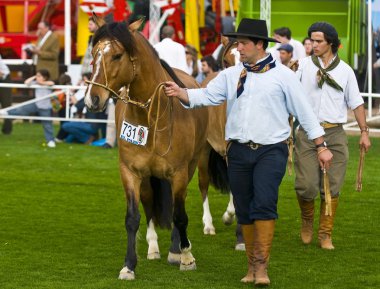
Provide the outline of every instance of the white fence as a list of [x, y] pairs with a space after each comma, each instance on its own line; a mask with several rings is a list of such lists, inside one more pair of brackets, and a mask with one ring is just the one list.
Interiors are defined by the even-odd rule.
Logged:
[[[0, 115], [0, 118], [19, 119], [41, 120], [64, 121], [88, 122], [101, 123], [110, 123], [114, 121], [110, 121], [99, 119], [90, 119], [76, 118], [70, 117], [70, 101], [69, 97], [66, 97], [66, 112], [64, 118], [58, 117], [25, 116]], [[51, 97], [64, 91], [66, 95], [70, 95], [71, 90], [84, 90], [88, 87], [84, 86], [66, 85], [55, 85], [49, 88], [59, 90], [43, 97], [36, 99], [36, 98], [4, 109], [2, 109], [6, 111], [32, 103]], [[373, 121], [380, 120], [380, 115], [374, 116], [373, 111], [372, 102], [373, 98], [380, 98], [380, 94], [376, 93], [360, 93], [364, 98], [368, 98], [368, 111], [367, 122]], [[10, 83], [0, 83], [0, 87], [3, 87], [33, 89], [39, 88], [42, 86], [36, 85], [30, 85]], [[357, 127], [357, 122], [353, 121], [344, 125], [344, 129], [348, 131], [360, 131], [359, 127]], [[371, 128], [371, 131], [380, 133], [380, 129], [375, 128]]]
[[[88, 122], [99, 123], [111, 123], [114, 121], [108, 121], [104, 119], [77, 118], [71, 117], [70, 114], [70, 98], [66, 96], [66, 106], [65, 117], [52, 117], [30, 116], [0, 115], [0, 118], [15, 119], [43, 120], [62, 121]], [[63, 92], [68, 96], [72, 93], [73, 90], [85, 90], [88, 86], [64, 85], [54, 85], [48, 87], [55, 91], [42, 97], [32, 99], [0, 110], [7, 111], [33, 103], [40, 101], [44, 99], [50, 98]], [[30, 85], [11, 83], [0, 83], [0, 87], [20, 88], [25, 89], [32, 89], [41, 88], [41, 85]], [[47, 86], [42, 86], [45, 88]]]

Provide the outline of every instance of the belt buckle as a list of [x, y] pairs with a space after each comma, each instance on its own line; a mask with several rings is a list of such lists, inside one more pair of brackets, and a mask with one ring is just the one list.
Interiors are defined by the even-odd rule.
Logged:
[[258, 149], [260, 145], [256, 143], [250, 142], [249, 141], [248, 146], [253, 150], [257, 150]]

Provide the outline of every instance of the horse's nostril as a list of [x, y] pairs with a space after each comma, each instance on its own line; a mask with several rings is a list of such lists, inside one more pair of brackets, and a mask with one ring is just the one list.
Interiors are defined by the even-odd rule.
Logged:
[[98, 96], [94, 96], [93, 99], [93, 105], [94, 107], [98, 107], [100, 99], [100, 97]]

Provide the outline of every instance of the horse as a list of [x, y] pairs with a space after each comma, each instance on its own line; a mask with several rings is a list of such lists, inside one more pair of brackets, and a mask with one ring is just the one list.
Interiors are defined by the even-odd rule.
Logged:
[[[215, 230], [209, 205], [208, 196], [208, 190], [210, 182], [216, 188], [224, 192], [230, 192], [227, 174], [226, 173], [227, 168], [226, 157], [225, 125], [226, 121], [226, 101], [218, 106], [213, 106], [209, 107], [209, 121], [207, 143], [202, 152], [198, 165], [198, 171], [199, 189], [202, 195], [203, 207], [203, 215], [202, 220], [204, 224], [203, 232], [206, 234], [215, 235]], [[222, 69], [227, 68], [234, 65], [239, 60], [239, 56], [237, 52], [237, 42], [222, 36], [221, 40], [224, 50], [222, 56]], [[230, 199], [222, 218], [224, 224], [231, 225], [235, 219], [235, 208], [233, 202], [233, 198], [231, 193], [229, 193]], [[245, 250], [245, 246], [241, 230], [241, 226], [237, 223], [236, 232], [236, 239], [235, 250]], [[201, 83], [201, 87], [206, 87], [209, 82], [218, 75], [218, 71], [207, 76], [205, 80]]]
[[148, 259], [160, 259], [160, 254], [155, 227], [159, 226], [165, 228], [172, 229], [171, 244], [168, 255], [168, 263], [180, 265], [180, 270], [196, 270], [195, 259], [191, 252], [191, 244], [186, 233], [188, 218], [185, 208], [186, 189], [193, 175], [203, 148], [206, 143], [208, 124], [208, 108], [186, 110], [177, 99], [169, 98], [163, 92], [164, 81], [173, 80], [182, 87], [194, 88], [198, 86], [195, 80], [184, 72], [170, 68], [165, 62], [160, 60], [154, 49], [138, 30], [144, 20], [140, 19], [128, 25], [124, 23], [111, 23], [100, 27], [93, 37], [93, 72], [85, 96], [85, 103], [88, 109], [95, 111], [102, 110], [110, 97], [117, 99], [115, 113], [116, 128], [120, 135], [118, 142], [120, 174], [126, 197], [127, 207], [125, 226], [127, 233], [127, 248], [124, 265], [119, 274], [119, 279], [134, 280], [137, 262], [136, 247], [136, 234], [138, 230], [141, 216], [138, 208], [141, 200], [146, 217], [147, 227]]

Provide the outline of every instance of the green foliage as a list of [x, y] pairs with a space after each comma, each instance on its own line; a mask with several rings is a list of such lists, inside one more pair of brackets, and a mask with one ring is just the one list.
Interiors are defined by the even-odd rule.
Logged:
[[[125, 201], [118, 170], [118, 150], [105, 150], [101, 148], [74, 144], [58, 144], [54, 150], [41, 146], [42, 130], [40, 125], [24, 123], [15, 125], [11, 136], [0, 135], [0, 289], [87, 288], [252, 288], [251, 284], [241, 284], [240, 280], [246, 272], [246, 253], [234, 251], [235, 226], [226, 227], [222, 224], [221, 217], [227, 205], [228, 197], [211, 189], [209, 199], [217, 236], [203, 236], [201, 195], [198, 191], [196, 177], [190, 184], [186, 206], [189, 217], [188, 233], [197, 263], [197, 271], [180, 272], [178, 267], [168, 265], [166, 259], [170, 241], [170, 231], [158, 230], [161, 260], [151, 261], [146, 260], [147, 246], [145, 239], [146, 225], [143, 217], [141, 223], [138, 244], [138, 263], [135, 281], [121, 281], [116, 278], [123, 264], [126, 245], [126, 235], [124, 227]], [[272, 283], [271, 288], [314, 288], [318, 289], [339, 288], [378, 288], [380, 267], [379, 216], [378, 172], [379, 140], [373, 138], [373, 148], [366, 156], [363, 178], [363, 193], [354, 192], [358, 160], [357, 137], [349, 137], [351, 158], [336, 219], [336, 229], [333, 235], [336, 250], [329, 252], [317, 248], [315, 240], [310, 246], [302, 246], [299, 236], [300, 218], [293, 187], [294, 177], [285, 176], [280, 190], [279, 207], [280, 218], [277, 223], [269, 270]]]

